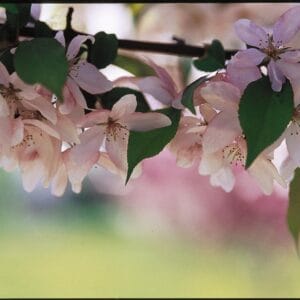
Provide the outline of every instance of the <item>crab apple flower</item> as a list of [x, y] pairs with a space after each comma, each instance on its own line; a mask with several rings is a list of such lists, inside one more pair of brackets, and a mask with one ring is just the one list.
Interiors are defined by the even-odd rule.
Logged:
[[[78, 105], [83, 108], [87, 108], [86, 101], [80, 89], [80, 88], [91, 94], [100, 94], [111, 90], [113, 86], [111, 81], [110, 81], [93, 65], [89, 63], [84, 59], [77, 57], [81, 46], [85, 41], [89, 39], [94, 43], [94, 39], [92, 36], [78, 35], [71, 40], [67, 50], [66, 55], [69, 65], [69, 71], [66, 83], [63, 90], [64, 103], [59, 106], [60, 113], [69, 114], [77, 104]], [[55, 37], [65, 48], [65, 40], [63, 32], [59, 31]]]
[[[211, 185], [220, 187], [227, 192], [231, 192], [235, 184], [235, 174], [244, 170], [247, 152], [245, 139], [239, 136], [236, 140], [227, 145], [222, 149], [213, 153], [207, 153], [203, 152], [202, 158], [199, 167], [199, 173], [202, 175], [210, 175], [210, 181]], [[264, 194], [269, 195], [272, 193], [274, 180], [284, 187], [286, 187], [286, 184], [279, 174], [276, 168], [266, 154], [261, 154], [247, 170], [251, 177], [253, 177], [261, 189]]]
[[[273, 26], [273, 34], [267, 33], [264, 29], [248, 19], [240, 19], [235, 24], [235, 30], [240, 39], [242, 39], [246, 44], [255, 48], [248, 49], [242, 51], [244, 59], [240, 59], [241, 64], [251, 61], [258, 65], [262, 62], [267, 63], [268, 74], [271, 82], [272, 88], [275, 91], [280, 91], [285, 80], [285, 76], [281, 66], [287, 63], [293, 63], [297, 64], [300, 58], [300, 50], [291, 50], [288, 44], [298, 32], [300, 29], [300, 21], [299, 17], [300, 11], [300, 6], [298, 6], [290, 9], [282, 15]], [[238, 74], [242, 74], [243, 67]], [[229, 70], [229, 74], [234, 71]], [[250, 77], [251, 72], [248, 72]], [[254, 73], [252, 70], [252, 77]]]
[[78, 125], [84, 127], [95, 126], [102, 129], [103, 137], [106, 136], [105, 143], [106, 150], [110, 158], [117, 167], [122, 170], [127, 170], [127, 151], [129, 132], [130, 130], [139, 131], [147, 131], [171, 125], [171, 122], [169, 118], [163, 114], [154, 112], [145, 113], [135, 112], [137, 104], [136, 99], [134, 95], [127, 95], [122, 97], [119, 101], [114, 104], [111, 111], [107, 110], [103, 110], [95, 111], [85, 115], [82, 120]]
[[230, 83], [221, 81], [219, 82], [211, 82], [201, 89], [201, 95], [210, 106], [219, 111], [208, 123], [207, 127], [203, 135], [203, 151], [207, 153], [213, 153], [223, 148], [227, 145], [231, 143], [234, 139], [242, 134], [242, 129], [241, 129], [238, 117], [238, 110], [241, 94], [239, 89]]

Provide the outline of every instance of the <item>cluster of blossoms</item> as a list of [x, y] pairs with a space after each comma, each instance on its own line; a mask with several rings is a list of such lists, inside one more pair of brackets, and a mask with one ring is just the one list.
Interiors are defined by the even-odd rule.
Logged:
[[[300, 50], [291, 49], [287, 44], [300, 29], [300, 21], [296, 18], [300, 12], [300, 6], [287, 11], [275, 24], [272, 35], [249, 20], [242, 19], [236, 22], [235, 27], [237, 34], [249, 47], [236, 53], [229, 61], [225, 70], [221, 70], [199, 85], [194, 93], [194, 104], [198, 113], [192, 117], [181, 102], [183, 91], [179, 91], [168, 72], [150, 60], [145, 61], [154, 71], [156, 75], [142, 78], [132, 77], [123, 77], [111, 83], [99, 70], [80, 55], [80, 47], [88, 40], [95, 42], [92, 36], [78, 35], [67, 45], [66, 56], [69, 66], [67, 79], [63, 88], [63, 102], [59, 101], [55, 95], [40, 84], [30, 85], [24, 83], [14, 71], [11, 75], [4, 65], [0, 62], [0, 164], [7, 171], [20, 167], [25, 190], [31, 192], [40, 181], [46, 188], [50, 185], [53, 194], [59, 196], [63, 194], [69, 180], [75, 193], [80, 193], [82, 182], [93, 166], [99, 165], [123, 177], [125, 182], [128, 167], [127, 158], [128, 142], [130, 131], [147, 131], [168, 126], [173, 122], [164, 114], [157, 112], [136, 112], [137, 100], [134, 94], [127, 95], [118, 100], [110, 110], [101, 107], [89, 108], [82, 90], [94, 95], [102, 94], [120, 86], [130, 86], [146, 95], [150, 95], [160, 102], [162, 107], [171, 107], [182, 111], [177, 133], [167, 146], [176, 157], [178, 166], [186, 168], [198, 162], [200, 175], [209, 175], [211, 184], [220, 187], [229, 192], [233, 189], [236, 175], [240, 172], [248, 172], [256, 181], [264, 194], [272, 194], [274, 181], [285, 187], [294, 169], [300, 165], [300, 136], [299, 131], [300, 123]], [[247, 152], [247, 144], [239, 120], [238, 112], [241, 96], [248, 85], [262, 76], [261, 64], [265, 65], [273, 90], [277, 92], [281, 90], [286, 78], [291, 82], [294, 94], [295, 111], [289, 125], [281, 137], [259, 155], [246, 171], [245, 167]], [[274, 151], [285, 138], [289, 156], [284, 162], [282, 172], [278, 171], [273, 163]], [[58, 32], [55, 38], [66, 48], [63, 32]]]

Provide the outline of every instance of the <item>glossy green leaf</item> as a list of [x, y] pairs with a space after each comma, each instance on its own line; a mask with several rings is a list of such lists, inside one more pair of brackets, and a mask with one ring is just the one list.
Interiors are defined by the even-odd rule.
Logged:
[[205, 56], [205, 57], [193, 61], [195, 67], [200, 70], [207, 72], [213, 72], [219, 69], [221, 69], [225, 67], [225, 52], [223, 47], [220, 41], [216, 40], [213, 40], [211, 45], [209, 47]]
[[149, 66], [143, 63], [139, 60], [134, 58], [122, 55], [118, 55], [113, 63], [113, 64], [118, 66], [126, 70], [134, 75], [139, 77], [144, 76], [151, 76], [156, 75], [155, 71]]
[[49, 89], [61, 99], [62, 97], [62, 90], [68, 74], [68, 63], [65, 54], [65, 49], [59, 42], [54, 39], [48, 38], [37, 38], [30, 41], [21, 42], [17, 48], [14, 58], [14, 64], [17, 73], [24, 82], [31, 84], [40, 83]]
[[249, 84], [241, 98], [239, 109], [239, 118], [241, 126], [246, 137], [248, 151], [246, 163], [247, 169], [260, 153], [279, 138], [287, 126], [292, 117], [294, 104], [293, 103], [293, 92], [290, 83], [287, 81], [283, 86], [281, 92], [275, 92], [273, 91], [268, 77], [264, 77]]
[[299, 246], [300, 224], [300, 167], [295, 170], [294, 178], [290, 184], [289, 193], [289, 203], [287, 215], [287, 221], [289, 229], [295, 241], [298, 252], [300, 251]]
[[102, 107], [106, 109], [110, 109], [111, 110], [113, 105], [122, 97], [128, 94], [134, 94], [136, 97], [137, 102], [137, 106], [136, 111], [141, 112], [146, 112], [150, 111], [150, 108], [143, 94], [140, 92], [136, 90], [124, 87], [116, 87], [100, 96]]
[[207, 80], [207, 76], [203, 76], [201, 77], [186, 87], [183, 93], [181, 103], [186, 107], [194, 114], [196, 114], [193, 98], [194, 92], [195, 90], [199, 85]]
[[167, 108], [156, 111], [164, 114], [169, 117], [172, 122], [170, 126], [165, 127], [156, 129], [146, 132], [141, 132], [131, 131], [129, 136], [128, 147], [128, 170], [126, 182], [127, 183], [135, 167], [139, 163], [144, 159], [154, 156], [161, 152], [164, 148], [171, 140], [175, 136], [178, 126], [181, 114], [181, 111], [173, 108]]
[[99, 69], [104, 68], [110, 64], [114, 61], [117, 55], [118, 47], [118, 42], [117, 38], [115, 34], [107, 34], [104, 32], [99, 32], [93, 37], [95, 37], [95, 41], [92, 45], [90, 49], [89, 57], [89, 61], [99, 68]]

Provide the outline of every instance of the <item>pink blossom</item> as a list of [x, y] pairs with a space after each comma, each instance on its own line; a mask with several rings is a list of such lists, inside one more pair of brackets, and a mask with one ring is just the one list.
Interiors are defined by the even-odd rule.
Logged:
[[[91, 36], [79, 35], [73, 38], [68, 47], [66, 54], [67, 59], [69, 63], [69, 71], [67, 80], [63, 90], [64, 103], [59, 106], [61, 113], [65, 114], [69, 114], [73, 109], [77, 105], [86, 109], [87, 107], [86, 101], [80, 89], [80, 88], [91, 94], [100, 94], [111, 90], [113, 86], [111, 81], [108, 80], [94, 65], [89, 63], [84, 59], [77, 57], [82, 43], [89, 39], [94, 43], [94, 38]], [[65, 48], [65, 40], [63, 32], [59, 31], [55, 37]]]
[[[246, 50], [241, 51], [235, 55], [229, 64], [228, 73], [233, 83], [239, 86], [241, 83], [241, 89], [250, 82], [259, 78], [259, 70], [254, 66], [263, 63], [267, 63], [268, 75], [270, 79], [273, 91], [280, 91], [286, 77], [290, 79], [299, 76], [299, 67], [298, 62], [300, 58], [300, 50], [291, 50], [287, 45], [297, 33], [300, 28], [300, 21], [299, 16], [300, 10], [300, 6], [297, 6], [284, 13], [273, 26], [273, 34], [269, 34], [261, 27], [247, 19], [240, 19], [235, 24], [235, 29], [238, 36], [248, 45], [254, 47]], [[289, 64], [293, 64], [297, 66], [297, 72], [289, 73], [286, 70]]]

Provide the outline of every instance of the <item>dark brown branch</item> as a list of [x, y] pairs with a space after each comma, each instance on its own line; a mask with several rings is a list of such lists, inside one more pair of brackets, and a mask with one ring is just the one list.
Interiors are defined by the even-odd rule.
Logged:
[[[182, 56], [195, 57], [201, 57], [205, 55], [206, 51], [206, 47], [202, 47], [190, 45], [187, 45], [184, 40], [174, 37], [172, 38], [177, 42], [173, 43], [162, 43], [141, 41], [124, 39], [118, 39], [120, 49], [128, 50], [133, 51], [140, 51], [158, 53], [162, 54]], [[72, 29], [71, 25], [71, 21], [73, 10], [73, 8], [69, 8], [67, 16], [67, 24], [66, 29], [72, 37], [78, 34], [82, 34], [86, 35], [86, 33], [78, 32]], [[20, 35], [24, 37], [35, 37], [35, 29], [26, 27], [20, 30]], [[226, 59], [230, 59], [232, 55], [234, 55], [237, 50], [225, 50]], [[56, 31], [52, 30], [53, 36], [56, 34]]]

